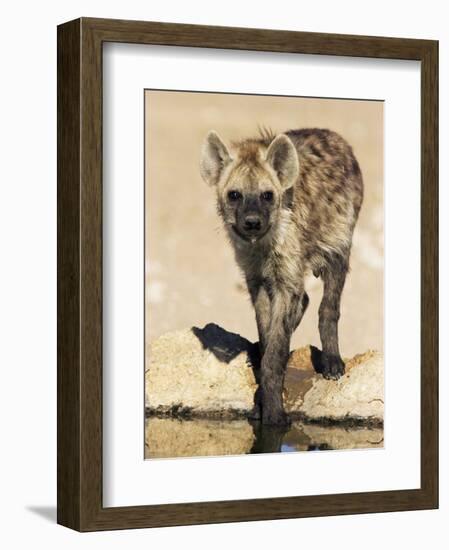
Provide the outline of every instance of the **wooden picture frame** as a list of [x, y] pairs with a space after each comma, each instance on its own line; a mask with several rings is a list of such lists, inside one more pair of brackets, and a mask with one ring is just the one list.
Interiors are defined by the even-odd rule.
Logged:
[[[356, 36], [146, 22], [82, 18], [58, 26], [58, 397], [58, 523], [80, 531], [166, 526], [412, 510], [429, 509], [438, 507], [438, 136], [438, 41]], [[102, 46], [104, 42], [117, 42], [327, 55], [413, 60], [421, 61], [421, 396], [421, 485], [420, 489], [175, 504], [105, 508], [102, 502]]]

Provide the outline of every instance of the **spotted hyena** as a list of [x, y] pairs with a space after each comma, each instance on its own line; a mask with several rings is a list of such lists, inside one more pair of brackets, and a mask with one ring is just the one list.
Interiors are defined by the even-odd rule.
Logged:
[[209, 132], [202, 149], [200, 168], [203, 179], [216, 189], [218, 209], [234, 249], [237, 262], [244, 274], [256, 315], [261, 359], [259, 398], [260, 411], [263, 424], [286, 424], [289, 420], [284, 410], [282, 394], [291, 336], [300, 323], [309, 301], [304, 288], [304, 277], [310, 271], [323, 280], [324, 290], [319, 312], [319, 329], [322, 345], [321, 370], [325, 378], [337, 380], [344, 372], [345, 366], [340, 354], [338, 342], [338, 322], [340, 314], [340, 301], [348, 268], [353, 233], [363, 198], [363, 184], [361, 170], [350, 145], [338, 134], [328, 129], [298, 129], [275, 135], [264, 131], [259, 137], [233, 142], [229, 149], [214, 131]]

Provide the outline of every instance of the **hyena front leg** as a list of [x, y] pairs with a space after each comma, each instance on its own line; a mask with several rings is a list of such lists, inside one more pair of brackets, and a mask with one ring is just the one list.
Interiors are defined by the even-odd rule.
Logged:
[[[255, 311], [259, 340], [259, 353], [260, 363], [255, 367], [260, 367], [262, 359], [266, 349], [271, 317], [271, 301], [266, 288], [262, 285], [248, 285]], [[254, 408], [249, 418], [259, 420], [262, 415], [262, 393], [260, 383], [254, 397]], [[260, 370], [257, 370], [256, 377], [257, 381], [260, 382]]]
[[258, 288], [254, 289], [251, 293], [256, 316], [256, 321], [258, 330], [259, 340], [260, 357], [262, 357], [265, 352], [270, 324], [271, 318], [271, 301], [266, 288], [262, 284]]
[[345, 366], [340, 354], [338, 340], [338, 323], [340, 316], [340, 301], [348, 269], [348, 263], [347, 259], [338, 258], [330, 265], [322, 270], [321, 274], [324, 285], [323, 297], [319, 310], [319, 329], [322, 346], [322, 373], [324, 378], [337, 380], [344, 374]]
[[262, 424], [281, 425], [289, 424], [290, 420], [284, 410], [283, 403], [283, 390], [285, 373], [289, 356], [291, 334], [301, 319], [308, 301], [303, 293], [298, 295], [282, 294], [278, 292], [274, 294], [271, 303], [271, 316], [265, 351], [261, 363], [260, 387], [262, 411]]

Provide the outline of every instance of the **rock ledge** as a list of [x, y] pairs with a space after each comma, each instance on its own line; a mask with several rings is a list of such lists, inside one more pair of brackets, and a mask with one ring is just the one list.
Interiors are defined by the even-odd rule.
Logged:
[[[208, 324], [203, 329], [195, 328], [163, 334], [147, 348], [147, 364], [145, 374], [145, 390], [146, 414], [159, 417], [187, 417], [218, 419], [233, 419], [251, 416], [254, 406], [254, 394], [257, 388], [257, 346], [238, 335], [228, 332], [214, 324]], [[338, 424], [379, 426], [383, 423], [384, 376], [383, 357], [379, 352], [369, 351], [346, 361], [346, 374], [337, 381], [325, 380], [319, 373], [319, 350], [312, 347], [305, 347], [291, 352], [286, 375], [284, 401], [286, 409], [294, 419], [323, 424]]]

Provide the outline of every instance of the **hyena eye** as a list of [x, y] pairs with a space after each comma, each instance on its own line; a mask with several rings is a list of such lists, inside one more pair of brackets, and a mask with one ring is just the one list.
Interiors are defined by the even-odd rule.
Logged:
[[236, 201], [242, 198], [242, 194], [240, 192], [233, 190], [232, 190], [228, 192], [228, 197], [230, 201]]
[[261, 196], [264, 201], [268, 201], [269, 202], [273, 200], [273, 192], [271, 191], [266, 191], [262, 193]]

